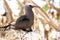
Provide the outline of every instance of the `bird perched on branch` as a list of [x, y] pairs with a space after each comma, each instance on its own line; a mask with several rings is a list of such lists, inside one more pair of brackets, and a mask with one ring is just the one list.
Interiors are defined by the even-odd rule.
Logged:
[[37, 7], [39, 6], [34, 6], [30, 4], [31, 5], [25, 5], [25, 15], [22, 16], [17, 19], [15, 25], [15, 29], [22, 29], [24, 31], [28, 32], [32, 31], [31, 26], [33, 25], [34, 21], [34, 14], [32, 10], [33, 7]]

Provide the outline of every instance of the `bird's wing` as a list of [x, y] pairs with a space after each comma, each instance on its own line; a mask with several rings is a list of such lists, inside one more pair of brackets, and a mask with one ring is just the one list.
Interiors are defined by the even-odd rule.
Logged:
[[29, 20], [29, 18], [26, 18], [28, 17], [24, 15], [24, 16], [19, 17], [17, 20], [17, 22], [28, 22]]
[[25, 16], [21, 16], [20, 19], [20, 21], [29, 21], [29, 17], [28, 19], [27, 16], [23, 15]]

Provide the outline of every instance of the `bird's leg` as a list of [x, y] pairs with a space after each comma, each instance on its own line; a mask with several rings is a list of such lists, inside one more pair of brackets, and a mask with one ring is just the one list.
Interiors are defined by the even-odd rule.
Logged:
[[22, 30], [27, 32], [31, 32], [33, 30], [30, 28], [25, 28], [27, 29], [22, 29]]

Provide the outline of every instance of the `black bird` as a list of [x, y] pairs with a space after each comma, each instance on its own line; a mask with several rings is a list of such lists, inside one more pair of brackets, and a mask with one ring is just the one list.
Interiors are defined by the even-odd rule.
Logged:
[[32, 31], [31, 26], [33, 25], [34, 21], [34, 14], [32, 10], [33, 7], [39, 7], [37, 6], [29, 5], [25, 5], [25, 15], [22, 16], [17, 19], [15, 25], [15, 29], [22, 29], [24, 31], [28, 32]]

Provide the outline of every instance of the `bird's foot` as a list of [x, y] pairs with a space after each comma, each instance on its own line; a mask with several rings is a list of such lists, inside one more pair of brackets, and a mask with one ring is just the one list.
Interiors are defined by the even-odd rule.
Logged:
[[32, 29], [30, 28], [26, 28], [28, 29], [23, 29], [23, 31], [30, 32], [32, 32]]

